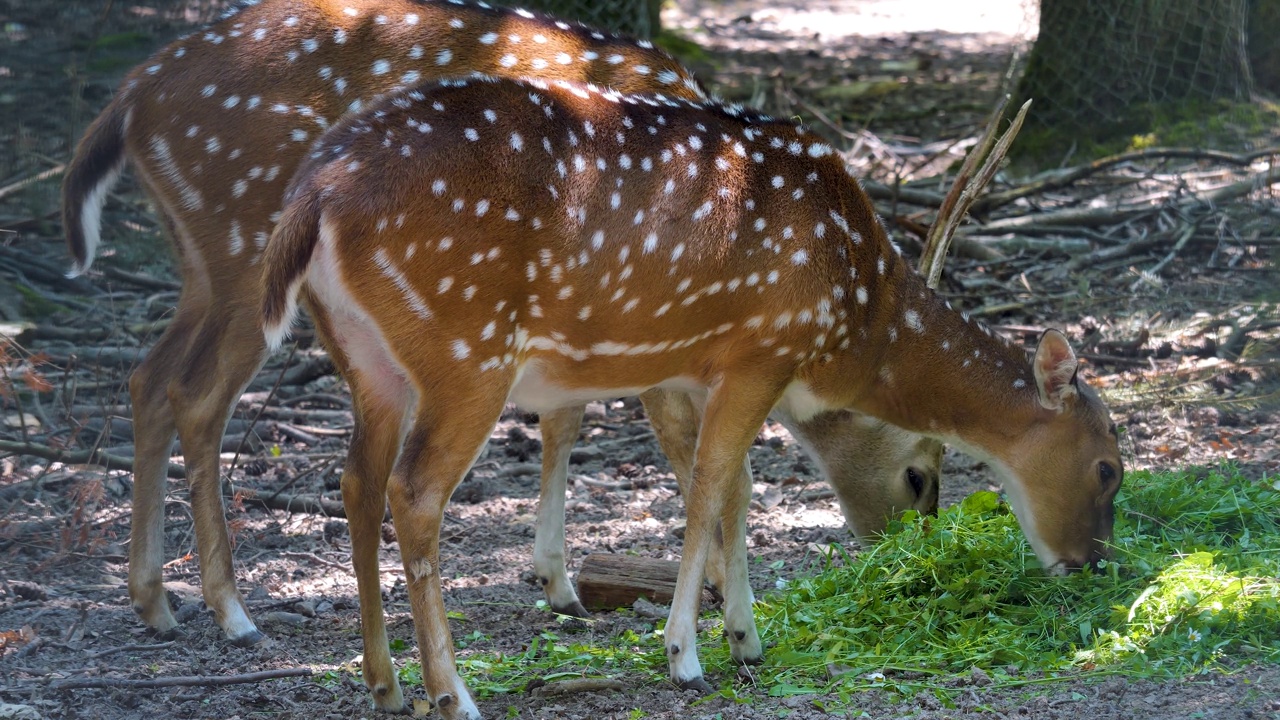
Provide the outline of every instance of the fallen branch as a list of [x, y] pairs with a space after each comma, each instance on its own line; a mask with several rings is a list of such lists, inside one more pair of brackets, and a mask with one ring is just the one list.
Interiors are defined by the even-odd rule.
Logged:
[[128, 272], [111, 266], [104, 266], [102, 272], [105, 277], [127, 283], [144, 289], [168, 291], [181, 290], [181, 284], [175, 281], [150, 276], [145, 274]]
[[50, 685], [50, 690], [61, 690], [95, 688], [120, 688], [139, 689], [184, 686], [220, 686], [253, 683], [282, 678], [299, 677], [309, 677], [312, 673], [311, 668], [285, 668], [225, 676], [182, 676], [145, 679], [107, 678], [55, 682]]
[[[275, 495], [264, 497], [248, 494], [244, 494], [239, 497], [244, 504], [274, 510], [341, 518], [346, 518], [344, 506], [341, 501], [334, 500], [314, 495]], [[228, 484], [224, 484], [224, 495], [229, 497], [231, 493], [227, 492]]]
[[[1123, 245], [1105, 248], [1085, 255], [1081, 255], [1069, 260], [1066, 266], [1068, 271], [1074, 271], [1104, 262], [1137, 254], [1147, 250], [1166, 241], [1169, 236], [1165, 233], [1153, 233], [1143, 238], [1137, 239]], [[1182, 237], [1190, 237], [1197, 231], [1205, 216], [1202, 216], [1195, 221], [1186, 226], [1183, 231]], [[1183, 242], [1180, 238], [1174, 245]]]
[[992, 116], [977, 146], [967, 155], [954, 183], [939, 209], [937, 217], [930, 230], [921, 259], [920, 271], [929, 287], [935, 289], [938, 285], [952, 237], [976, 200], [994, 176], [1021, 128], [1031, 104], [1030, 99], [1024, 103], [1006, 131], [996, 140], [996, 134], [1007, 103], [1007, 98], [1001, 102]]
[[[133, 471], [133, 459], [109, 454], [99, 449], [87, 450], [67, 450], [39, 444], [8, 441], [0, 439], [0, 452], [5, 452], [42, 458], [47, 460], [69, 464], [95, 464], [111, 469]], [[185, 470], [181, 465], [168, 464], [168, 476], [172, 478], [185, 478]]]
[[627, 689], [628, 685], [622, 681], [604, 678], [577, 678], [542, 684], [532, 688], [531, 694], [541, 697], [552, 697], [572, 694], [613, 690], [623, 691]]
[[1159, 159], [1180, 159], [1207, 160], [1221, 163], [1247, 167], [1260, 158], [1280, 153], [1280, 148], [1271, 148], [1244, 155], [1238, 155], [1216, 151], [1185, 148], [1151, 148], [1145, 150], [1119, 154], [1099, 159], [1090, 163], [1040, 181], [1031, 183], [1000, 193], [992, 193], [975, 203], [975, 211], [984, 212], [1010, 203], [1022, 198], [1062, 188], [1117, 165], [1135, 161]]
[[317, 563], [350, 574], [355, 574], [351, 565], [329, 560], [310, 552], [295, 552], [287, 551], [282, 553], [283, 557], [294, 559], [305, 560], [309, 562]]
[[110, 648], [90, 654], [86, 657], [91, 660], [96, 659], [123, 652], [153, 651], [166, 649], [175, 645], [177, 641], [171, 641], [155, 644], [132, 644]]
[[65, 164], [58, 164], [58, 165], [29, 177], [21, 179], [15, 182], [0, 188], [0, 199], [1, 199], [28, 186], [33, 184], [56, 176], [65, 171]]

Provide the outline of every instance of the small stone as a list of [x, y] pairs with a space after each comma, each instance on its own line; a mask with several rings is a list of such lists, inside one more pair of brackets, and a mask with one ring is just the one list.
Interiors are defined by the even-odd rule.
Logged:
[[201, 613], [200, 603], [196, 602], [184, 602], [175, 610], [174, 615], [175, 619], [180, 625], [185, 624], [198, 617]]
[[307, 622], [307, 617], [297, 613], [280, 611], [267, 612], [263, 617], [264, 623], [275, 623], [296, 626], [301, 626]]
[[44, 601], [48, 599], [48, 594], [44, 587], [37, 583], [28, 581], [11, 581], [9, 586], [13, 594], [25, 600], [32, 601]]
[[331, 543], [343, 537], [347, 534], [347, 524], [344, 520], [332, 519], [325, 522], [322, 533], [323, 537], [326, 541]]
[[657, 605], [642, 597], [639, 597], [633, 603], [632, 608], [636, 615], [643, 618], [654, 619], [663, 619], [668, 616], [669, 610], [662, 606]]

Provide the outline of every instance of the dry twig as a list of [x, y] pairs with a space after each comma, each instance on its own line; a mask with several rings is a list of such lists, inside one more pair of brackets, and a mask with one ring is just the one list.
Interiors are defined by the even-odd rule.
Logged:
[[283, 668], [242, 674], [223, 676], [182, 676], [145, 679], [105, 678], [55, 682], [50, 685], [51, 690], [60, 690], [94, 688], [120, 688], [139, 689], [184, 686], [220, 686], [253, 683], [282, 678], [299, 677], [309, 677], [312, 673], [311, 668]]

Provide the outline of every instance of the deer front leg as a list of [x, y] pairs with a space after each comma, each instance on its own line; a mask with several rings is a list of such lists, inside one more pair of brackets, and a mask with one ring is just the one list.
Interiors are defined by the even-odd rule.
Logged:
[[763, 655], [751, 608], [751, 594], [747, 579], [744, 526], [751, 491], [742, 470], [748, 448], [782, 390], [781, 383], [739, 380], [723, 380], [709, 397], [701, 429], [693, 478], [686, 500], [688, 519], [684, 549], [669, 621], [665, 631], [670, 676], [679, 686], [709, 692], [712, 688], [704, 681], [696, 649], [696, 628], [702, 577], [718, 529], [724, 540], [725, 580], [725, 630], [734, 660], [745, 663], [758, 662]]
[[543, 441], [541, 485], [535, 537], [534, 556], [535, 573], [554, 612], [583, 618], [589, 617], [588, 611], [583, 607], [567, 574], [565, 554], [565, 499], [570, 455], [578, 437], [585, 408], [580, 405], [541, 414], [539, 420]]
[[443, 383], [429, 385], [440, 390], [435, 397], [421, 399], [417, 417], [389, 483], [388, 492], [404, 565], [421, 659], [424, 685], [433, 704], [447, 720], [479, 720], [480, 713], [458, 673], [440, 582], [439, 531], [448, 499], [480, 452], [501, 413], [508, 386], [497, 382], [460, 389], [454, 377], [451, 386]]

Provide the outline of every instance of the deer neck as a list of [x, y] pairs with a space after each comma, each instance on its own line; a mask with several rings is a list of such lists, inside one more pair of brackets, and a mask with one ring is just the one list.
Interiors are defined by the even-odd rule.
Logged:
[[934, 292], [896, 253], [881, 254], [889, 259], [883, 272], [874, 267], [859, 271], [870, 299], [863, 304], [855, 290], [845, 307], [849, 317], [864, 319], [851, 333], [851, 342], [827, 363], [813, 365], [804, 381], [807, 390], [828, 399], [837, 386], [846, 394], [838, 404], [872, 415], [902, 428], [947, 442], [987, 460], [1001, 456], [1041, 410], [1036, 400], [1033, 372], [1025, 352], [956, 310]]

